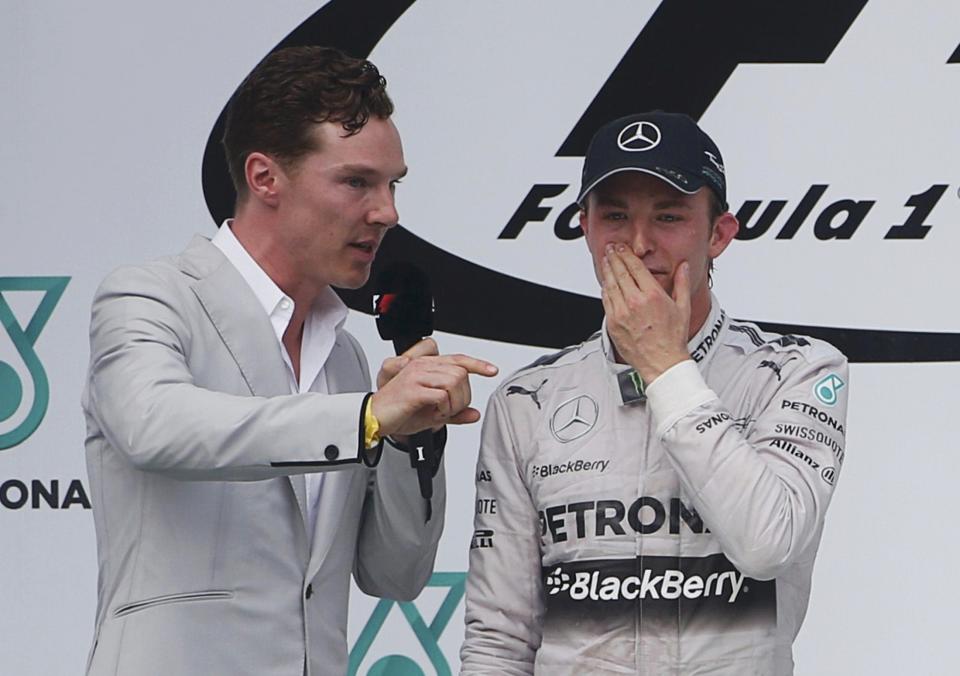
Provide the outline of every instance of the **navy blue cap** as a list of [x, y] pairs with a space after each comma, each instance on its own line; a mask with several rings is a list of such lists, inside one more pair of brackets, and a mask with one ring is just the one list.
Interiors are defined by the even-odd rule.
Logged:
[[726, 184], [722, 157], [715, 143], [688, 115], [654, 111], [620, 118], [606, 124], [595, 133], [588, 147], [584, 161], [581, 186], [577, 202], [583, 208], [588, 192], [609, 176], [624, 171], [640, 171], [662, 179], [683, 193], [692, 194], [705, 185], [712, 189], [726, 208]]

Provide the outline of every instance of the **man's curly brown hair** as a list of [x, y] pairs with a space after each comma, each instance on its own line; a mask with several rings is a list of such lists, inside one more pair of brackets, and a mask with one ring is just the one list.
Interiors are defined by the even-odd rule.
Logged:
[[370, 61], [349, 56], [332, 47], [306, 46], [286, 48], [273, 52], [260, 62], [241, 84], [228, 105], [222, 142], [230, 174], [240, 203], [247, 195], [244, 163], [251, 152], [261, 152], [272, 157], [286, 168], [292, 167], [306, 155], [318, 149], [311, 132], [314, 125], [324, 122], [340, 123], [347, 135], [358, 133], [372, 115], [386, 120], [393, 112], [393, 104], [386, 92], [386, 81]]

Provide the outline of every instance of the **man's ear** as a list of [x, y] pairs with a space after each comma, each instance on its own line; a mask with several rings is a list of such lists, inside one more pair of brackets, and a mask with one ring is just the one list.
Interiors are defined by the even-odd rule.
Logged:
[[278, 194], [285, 175], [281, 166], [272, 158], [264, 153], [256, 152], [251, 152], [247, 157], [244, 164], [245, 177], [247, 185], [249, 198], [257, 199], [268, 206], [275, 207], [278, 202]]
[[739, 230], [739, 223], [734, 215], [730, 212], [726, 212], [719, 217], [714, 223], [711, 235], [709, 250], [709, 258], [714, 259], [720, 255], [727, 247], [734, 238]]
[[586, 208], [581, 208], [579, 215], [579, 223], [582, 231], [585, 236], [588, 231], [587, 217]]

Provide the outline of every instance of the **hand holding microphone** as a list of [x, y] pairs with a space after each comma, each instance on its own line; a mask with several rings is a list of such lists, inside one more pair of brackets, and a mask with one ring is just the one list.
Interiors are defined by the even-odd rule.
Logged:
[[411, 265], [398, 263], [387, 269], [378, 279], [375, 303], [378, 331], [383, 339], [392, 341], [398, 356], [385, 361], [377, 378], [378, 390], [371, 398], [372, 412], [379, 422], [381, 436], [413, 436], [409, 439], [400, 439], [407, 447], [412, 467], [416, 467], [422, 497], [427, 501], [427, 521], [431, 516], [432, 478], [436, 462], [433, 446], [433, 430], [447, 424], [467, 424], [479, 421], [480, 411], [469, 407], [471, 397], [469, 374], [492, 377], [499, 371], [494, 364], [465, 355], [440, 355], [436, 343], [428, 337], [433, 331], [433, 302], [428, 279], [420, 270]]
[[410, 435], [447, 424], [467, 424], [480, 420], [480, 411], [470, 407], [471, 393], [468, 375], [496, 376], [497, 368], [490, 363], [461, 354], [439, 355], [436, 342], [431, 338], [426, 338], [396, 357], [385, 360], [378, 376], [378, 390], [372, 397], [373, 412], [380, 424], [381, 434], [385, 436]]

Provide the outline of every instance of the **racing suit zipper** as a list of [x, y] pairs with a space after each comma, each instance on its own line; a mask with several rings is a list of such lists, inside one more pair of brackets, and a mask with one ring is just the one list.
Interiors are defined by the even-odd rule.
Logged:
[[[650, 426], [651, 416], [649, 408], [644, 403], [638, 405], [642, 407], [643, 441], [643, 449], [639, 464], [637, 479], [637, 492], [635, 498], [639, 499], [644, 493], [645, 475], [649, 467], [651, 433]], [[638, 674], [644, 673], [642, 669], [643, 661], [642, 633], [644, 624], [643, 611], [643, 599], [639, 595], [636, 602], [635, 623], [635, 663]], [[641, 578], [644, 568], [644, 556], [642, 534], [636, 531], [635, 536], [635, 547], [636, 575]]]

